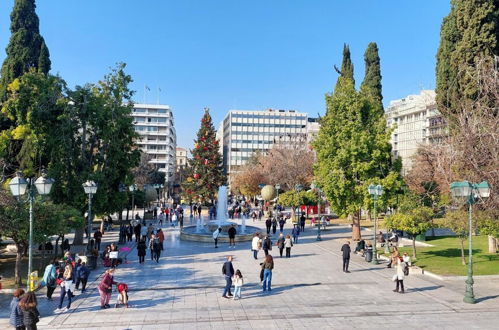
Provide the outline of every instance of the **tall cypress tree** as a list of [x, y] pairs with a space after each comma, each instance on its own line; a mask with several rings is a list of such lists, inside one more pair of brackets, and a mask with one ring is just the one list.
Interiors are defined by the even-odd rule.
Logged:
[[35, 11], [36, 7], [35, 0], [16, 0], [11, 15], [11, 37], [8, 45], [6, 49], [7, 56], [4, 61], [1, 69], [0, 88], [0, 101], [6, 100], [6, 91], [7, 87], [12, 81], [33, 68], [45, 74], [49, 72], [51, 66], [51, 62], [49, 56], [49, 52], [44, 40], [39, 31], [39, 19]]
[[451, 0], [451, 10], [448, 16], [444, 18], [441, 29], [441, 40], [437, 55], [436, 75], [437, 79], [437, 102], [440, 111], [448, 115], [455, 113], [460, 103], [469, 99], [475, 99], [479, 87], [474, 79], [464, 73], [468, 67], [474, 67], [479, 60], [490, 58], [494, 55], [499, 55], [499, 0]]
[[191, 152], [192, 156], [188, 163], [187, 172], [187, 178], [182, 184], [184, 198], [190, 201], [194, 201], [198, 200], [204, 202], [213, 201], [220, 186], [226, 184], [226, 178], [223, 168], [222, 156], [219, 152], [219, 146], [216, 137], [216, 133], [208, 108], [205, 108], [205, 112], [201, 122], [201, 126], [197, 134], [197, 138], [195, 142], [194, 148]]
[[342, 80], [350, 80], [350, 81], [355, 87], [354, 72], [354, 68], [353, 64], [351, 60], [351, 56], [348, 44], [345, 43], [343, 49], [343, 57], [342, 62], [341, 69], [338, 69], [335, 65], [335, 69], [340, 75], [338, 78], [337, 85]]
[[379, 115], [383, 115], [382, 92], [380, 58], [378, 52], [378, 48], [376, 42], [370, 42], [366, 50], [364, 55], [365, 67], [365, 76], [360, 88], [361, 92], [368, 97], [372, 98], [373, 104], [377, 106], [377, 108]]

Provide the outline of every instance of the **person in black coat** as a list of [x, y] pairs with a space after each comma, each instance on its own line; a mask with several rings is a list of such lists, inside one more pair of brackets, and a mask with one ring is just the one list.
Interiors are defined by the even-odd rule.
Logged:
[[[144, 240], [140, 240], [137, 246], [137, 251], [139, 259], [139, 263], [144, 263], [146, 252], [147, 247], [145, 242]], [[139, 234], [140, 236], [140, 233]]]
[[306, 218], [304, 214], [302, 213], [301, 217], [300, 218], [300, 226], [301, 232], [304, 232], [305, 228], [305, 226]]
[[231, 247], [235, 248], [235, 238], [237, 231], [234, 224], [228, 229], [229, 244], [229, 247]]
[[270, 232], [272, 224], [272, 220], [269, 218], [268, 218], [265, 223], [266, 224], [267, 234], [270, 234]]
[[34, 291], [28, 291], [22, 298], [19, 303], [19, 306], [22, 311], [23, 315], [23, 322], [26, 329], [31, 330], [37, 330], [37, 324], [39, 321], [40, 314], [37, 308], [37, 300]]
[[139, 242], [140, 240], [141, 230], [141, 226], [140, 222], [134, 227], [135, 241], [135, 242]]
[[267, 252], [272, 249], [272, 242], [269, 237], [270, 236], [266, 235], [263, 241], [262, 247], [264, 251], [266, 257], [269, 253]]
[[126, 231], [127, 241], [130, 242], [132, 241], [133, 233], [134, 233], [134, 229], [132, 225], [130, 224], [129, 224], [126, 229]]
[[347, 241], [341, 248], [343, 260], [343, 272], [347, 273], [351, 273], [348, 271], [350, 256], [351, 250], [349, 241]]
[[284, 224], [285, 226], [286, 221], [282, 216], [279, 221], [280, 231], [282, 233], [284, 229]]
[[273, 218], [271, 223], [272, 225], [272, 232], [274, 236], [276, 234], [277, 224], [277, 219], [275, 218]]
[[226, 285], [224, 289], [223, 296], [221, 297], [228, 298], [234, 296], [231, 294], [232, 278], [234, 275], [234, 269], [232, 263], [232, 256], [229, 256], [227, 260], [223, 265], [222, 270], [222, 272], [226, 281]]

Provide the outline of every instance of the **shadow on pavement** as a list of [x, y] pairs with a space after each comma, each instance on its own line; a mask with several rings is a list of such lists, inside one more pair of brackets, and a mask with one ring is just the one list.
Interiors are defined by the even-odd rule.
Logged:
[[487, 300], [494, 299], [499, 297], [499, 295], [494, 295], [496, 296], [489, 296], [483, 297], [476, 299], [476, 303], [482, 302]]
[[436, 290], [443, 287], [443, 285], [437, 285], [433, 286], [424, 287], [416, 288], [412, 288], [405, 291], [407, 292], [414, 292], [425, 291], [429, 291]]

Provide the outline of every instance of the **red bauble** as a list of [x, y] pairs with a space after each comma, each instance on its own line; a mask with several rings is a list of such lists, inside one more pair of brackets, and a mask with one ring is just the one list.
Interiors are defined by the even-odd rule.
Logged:
[[194, 177], [195, 179], [199, 179], [200, 178], [200, 174], [196, 173], [195, 172]]
[[205, 147], [204, 146], [203, 151], [208, 151], [208, 149], [209, 148]]
[[204, 165], [208, 165], [209, 162], [208, 159], [205, 159], [204, 161]]

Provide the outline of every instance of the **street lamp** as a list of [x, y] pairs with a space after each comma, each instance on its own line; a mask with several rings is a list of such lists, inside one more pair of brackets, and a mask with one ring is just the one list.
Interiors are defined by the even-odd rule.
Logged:
[[316, 241], [320, 241], [322, 240], [321, 235], [321, 208], [322, 190], [314, 183], [312, 183], [311, 188], [318, 193], [319, 197], [318, 195], [318, 219], [317, 223], [318, 229]]
[[281, 187], [280, 184], [276, 184], [275, 187], [277, 194], [277, 206], [279, 203], [279, 192]]
[[[295, 184], [295, 189], [298, 193], [299, 192], [303, 189], [303, 186], [300, 184]], [[296, 214], [297, 220], [298, 225], [299, 223], [298, 211]], [[301, 213], [301, 206], [298, 207], [299, 213]]]
[[129, 190], [132, 194], [132, 217], [134, 217], [134, 200], [135, 191], [137, 190], [137, 186], [134, 184], [133, 184], [129, 186]]
[[92, 201], [92, 197], [95, 193], [96, 195], [97, 187], [97, 186], [94, 181], [87, 180], [86, 182], [82, 184], [85, 194], [87, 194], [89, 203], [88, 205], [89, 209], [88, 210], [87, 229], [88, 233], [87, 252], [87, 257], [91, 255], [91, 247], [90, 245], [92, 229], [92, 215], [91, 211]]
[[24, 179], [20, 172], [16, 173], [16, 177], [11, 180], [9, 184], [10, 189], [13, 196], [19, 197], [25, 194], [28, 189], [29, 213], [29, 244], [28, 279], [28, 290], [33, 289], [30, 279], [32, 268], [32, 264], [33, 232], [33, 222], [34, 220], [33, 207], [35, 195], [35, 190], [32, 188], [35, 186], [38, 193], [43, 196], [50, 193], [54, 180], [47, 177], [46, 171], [42, 171], [42, 175], [34, 182], [34, 178]]
[[490, 195], [490, 185], [485, 181], [477, 184], [466, 181], [456, 182], [451, 183], [450, 188], [452, 196], [460, 202], [468, 204], [469, 218], [469, 257], [468, 270], [465, 295], [463, 301], [472, 304], [476, 302], [474, 297], [473, 286], [474, 283], [473, 276], [472, 247], [472, 205], [476, 203], [477, 198], [488, 198]]
[[376, 185], [370, 184], [368, 187], [368, 191], [369, 195], [373, 198], [374, 204], [374, 225], [373, 246], [373, 254], [372, 263], [375, 264], [379, 264], [379, 262], [377, 258], [377, 242], [376, 238], [377, 232], [377, 214], [376, 210], [378, 197], [382, 195], [383, 191], [381, 185]]

